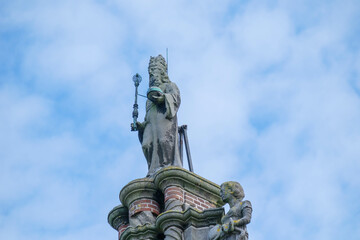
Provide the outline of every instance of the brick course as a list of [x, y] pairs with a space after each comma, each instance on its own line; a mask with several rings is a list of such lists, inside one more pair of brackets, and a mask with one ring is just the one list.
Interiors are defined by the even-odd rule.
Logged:
[[215, 204], [212, 203], [203, 198], [190, 193], [180, 187], [175, 186], [171, 186], [166, 188], [164, 192], [165, 202], [171, 199], [176, 199], [181, 201], [181, 202], [189, 204], [189, 205], [198, 210], [202, 211], [206, 209], [212, 208], [216, 208]]
[[140, 199], [142, 200], [137, 200], [130, 204], [129, 209], [129, 215], [130, 217], [139, 212], [148, 211], [152, 212], [153, 214], [158, 215], [160, 214], [160, 208], [159, 204], [155, 201], [150, 199]]
[[120, 239], [121, 235], [126, 229], [129, 225], [130, 224], [123, 224], [119, 226], [118, 231], [118, 239]]
[[174, 186], [170, 186], [172, 187], [167, 187], [164, 192], [165, 202], [166, 202], [170, 199], [176, 199], [182, 201], [180, 202], [184, 202], [184, 198], [183, 195], [184, 195], [183, 191], [180, 187]]

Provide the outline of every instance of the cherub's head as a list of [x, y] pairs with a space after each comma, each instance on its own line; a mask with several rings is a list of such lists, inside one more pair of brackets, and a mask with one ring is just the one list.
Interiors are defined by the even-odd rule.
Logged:
[[222, 184], [221, 183], [220, 189], [221, 187], [220, 193], [222, 200], [227, 203], [229, 202], [231, 198], [235, 198], [241, 201], [245, 196], [244, 191], [241, 185], [237, 182], [231, 181], [229, 181]]

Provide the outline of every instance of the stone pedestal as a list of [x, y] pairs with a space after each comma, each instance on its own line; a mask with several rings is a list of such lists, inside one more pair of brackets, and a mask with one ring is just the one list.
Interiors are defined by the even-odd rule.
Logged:
[[220, 194], [220, 187], [216, 184], [193, 173], [185, 169], [177, 167], [166, 167], [157, 172], [152, 178], [146, 178], [134, 180], [125, 186], [120, 192], [120, 200], [122, 204], [110, 211], [108, 218], [109, 223], [119, 234], [119, 240], [171, 239], [172, 240], [206, 240], [210, 228], [219, 223], [224, 212], [222, 206], [225, 204], [221, 201]]

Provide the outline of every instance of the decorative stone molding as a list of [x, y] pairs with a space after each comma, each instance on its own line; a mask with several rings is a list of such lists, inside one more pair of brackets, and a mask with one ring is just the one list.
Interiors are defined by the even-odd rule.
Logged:
[[209, 229], [219, 223], [224, 212], [223, 208], [217, 208], [224, 205], [220, 196], [220, 186], [193, 173], [185, 169], [178, 167], [167, 167], [160, 170], [150, 178], [137, 179], [124, 186], [119, 195], [120, 200], [122, 204], [113, 209], [109, 214], [108, 221], [111, 226], [118, 231], [120, 240], [133, 240], [172, 239], [187, 240], [193, 239], [202, 240], [201, 236], [207, 236]]
[[202, 206], [203, 209], [214, 206], [215, 207], [220, 207], [224, 205], [221, 199], [220, 194], [220, 186], [198, 175], [183, 168], [170, 166], [163, 168], [157, 172], [154, 176], [154, 182], [156, 186], [164, 193], [166, 188], [172, 186], [176, 186], [180, 188], [193, 195], [195, 195], [207, 201], [213, 205], [206, 206]]
[[120, 239], [121, 235], [129, 225], [128, 210], [125, 206], [119, 205], [118, 205], [109, 212], [108, 217], [108, 222], [114, 229], [118, 231], [118, 239]]
[[129, 208], [129, 222], [131, 227], [136, 227], [141, 226], [147, 224], [155, 224], [156, 216], [160, 214], [160, 206], [158, 201], [162, 199], [162, 195], [154, 184], [152, 179], [148, 178], [143, 178], [132, 181], [125, 186], [120, 192], [119, 196], [120, 200], [123, 204]]
[[108, 215], [108, 223], [116, 230], [118, 230], [121, 225], [124, 225], [129, 223], [128, 214], [128, 210], [125, 206], [121, 205], [118, 205], [111, 210]]
[[132, 202], [139, 199], [150, 199], [155, 200], [158, 198], [157, 193], [158, 193], [158, 189], [155, 185], [152, 179], [148, 178], [143, 178], [141, 179], [137, 179], [132, 181], [125, 186], [123, 188], [120, 192], [119, 197], [120, 200], [123, 205], [129, 207]]
[[125, 230], [121, 236], [120, 240], [158, 240], [159, 238], [159, 231], [156, 227], [155, 225], [147, 224], [146, 225], [135, 227], [129, 227]]
[[175, 226], [180, 228], [185, 229], [190, 226], [193, 226], [198, 228], [216, 225], [219, 223], [221, 218], [224, 213], [224, 209], [222, 208], [209, 209], [202, 211], [198, 211], [192, 208], [190, 208], [183, 212], [175, 211], [167, 211], [163, 213], [158, 216], [156, 221], [156, 225], [160, 230], [164, 231], [171, 226]]

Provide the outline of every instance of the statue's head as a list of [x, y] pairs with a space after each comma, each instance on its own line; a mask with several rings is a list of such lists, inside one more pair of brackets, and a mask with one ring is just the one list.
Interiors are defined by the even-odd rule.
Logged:
[[231, 198], [235, 198], [241, 200], [245, 197], [244, 191], [240, 183], [232, 181], [229, 181], [222, 184], [221, 183], [220, 189], [221, 187], [220, 193], [222, 200], [227, 203]]
[[163, 56], [161, 55], [156, 56], [158, 57], [150, 57], [149, 65], [148, 69], [149, 75], [149, 86], [155, 86], [159, 87], [162, 83], [170, 82], [167, 72], [167, 64]]

